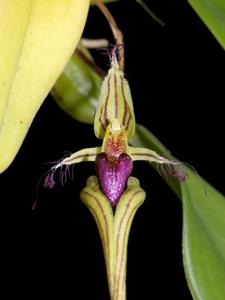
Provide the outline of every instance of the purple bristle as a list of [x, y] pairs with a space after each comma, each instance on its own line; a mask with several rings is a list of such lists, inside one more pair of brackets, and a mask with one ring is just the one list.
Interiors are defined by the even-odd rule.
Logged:
[[54, 187], [55, 183], [54, 176], [54, 172], [50, 172], [52, 173], [48, 173], [45, 179], [44, 183], [44, 187], [48, 188], [47, 187], [51, 189], [52, 188]]

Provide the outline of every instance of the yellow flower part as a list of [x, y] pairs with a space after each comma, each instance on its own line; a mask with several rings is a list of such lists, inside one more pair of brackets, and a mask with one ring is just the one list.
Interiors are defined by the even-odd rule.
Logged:
[[54, 173], [59, 168], [86, 161], [90, 161], [95, 162], [97, 175], [103, 192], [113, 208], [117, 205], [126, 187], [127, 180], [131, 174], [133, 167], [133, 161], [142, 160], [150, 162], [154, 162], [161, 165], [165, 165], [164, 172], [171, 176], [177, 177], [181, 181], [185, 180], [185, 175], [181, 167], [181, 163], [169, 160], [153, 151], [145, 148], [138, 148], [130, 146], [128, 142], [128, 136], [132, 137], [135, 127], [135, 121], [133, 109], [133, 105], [128, 82], [124, 78], [124, 74], [119, 68], [115, 53], [114, 52], [111, 61], [112, 65], [107, 75], [102, 84], [100, 94], [99, 103], [95, 117], [95, 121], [94, 126], [96, 135], [104, 140], [101, 147], [88, 148], [79, 151], [64, 159], [55, 165], [51, 170], [46, 179], [45, 186], [54, 187]]
[[116, 56], [115, 52], [113, 52], [111, 60], [111, 66], [106, 77], [103, 82], [101, 87], [99, 99], [99, 103], [97, 108], [94, 123], [94, 127], [95, 135], [100, 138], [103, 139], [105, 135], [106, 129], [109, 124], [112, 124], [115, 119], [117, 119], [126, 132], [127, 138], [129, 139], [133, 137], [135, 130], [135, 118], [134, 114], [133, 103], [128, 81], [125, 79], [124, 74], [119, 68], [119, 65]]
[[86, 19], [89, 6], [89, 0], [0, 0], [0, 36], [1, 44], [0, 67], [0, 93], [1, 97], [0, 104], [0, 174], [10, 165], [21, 145], [37, 111], [58, 77], [65, 67], [71, 56], [80, 38]]

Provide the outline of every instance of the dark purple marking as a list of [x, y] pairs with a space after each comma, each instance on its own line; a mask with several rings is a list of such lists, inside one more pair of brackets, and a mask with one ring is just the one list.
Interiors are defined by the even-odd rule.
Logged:
[[106, 128], [104, 122], [107, 120], [102, 120], [102, 115], [104, 119], [103, 112], [103, 107], [102, 105], [99, 119], [99, 121], [101, 124], [104, 131], [105, 131]]
[[[91, 212], [95, 220], [98, 227], [99, 232], [100, 236], [103, 240], [104, 245], [106, 243], [107, 243], [107, 247], [108, 249], [109, 240], [108, 235], [108, 231], [106, 231], [107, 238], [105, 240], [104, 233], [104, 229], [108, 226], [106, 226], [107, 224], [105, 221], [105, 227], [103, 228], [102, 228], [100, 220], [97, 213], [96, 214], [96, 210], [93, 209], [93, 207], [86, 203], [85, 204]], [[87, 192], [83, 192], [86, 193], [87, 195]], [[104, 217], [105, 219], [105, 214]]]
[[117, 79], [115, 74], [114, 76], [114, 81], [115, 95], [115, 117], [117, 120], [118, 116], [118, 101], [117, 86]]
[[[124, 246], [126, 237], [127, 236], [127, 232], [129, 227], [131, 218], [133, 218], [133, 216], [136, 210], [137, 210], [140, 205], [140, 203], [139, 203], [132, 209], [132, 213], [131, 211], [128, 221], [126, 225], [124, 237], [123, 241], [122, 250], [123, 248], [122, 255], [120, 262], [119, 270], [118, 274], [117, 287], [116, 284], [116, 280], [113, 282], [115, 282], [116, 290], [116, 295], [118, 295], [118, 291], [119, 287], [121, 274], [122, 266], [124, 258], [125, 251], [127, 251]], [[117, 252], [116, 252], [118, 255], [118, 244], [117, 246]], [[116, 265], [118, 260], [119, 259], [116, 259]], [[141, 192], [140, 190], [139, 192]], [[130, 200], [132, 200], [131, 198]], [[118, 243], [118, 241], [116, 242]], [[116, 267], [117, 269], [117, 266]]]
[[[135, 196], [141, 192], [143, 191], [140, 190], [138, 190], [134, 192], [129, 199], [126, 205], [126, 208], [124, 213], [120, 221], [118, 228], [119, 228], [118, 231], [116, 242], [116, 254], [118, 254], [119, 242], [118, 244], [119, 238], [119, 236], [123, 222], [128, 211], [131, 203], [134, 197]], [[139, 203], [135, 208], [140, 205]], [[116, 262], [117, 260], [117, 255], [116, 257]]]
[[168, 166], [171, 166], [168, 164], [173, 164], [173, 166], [175, 165], [175, 161], [170, 161], [167, 159], [158, 155], [156, 155], [148, 153], [139, 153], [136, 152], [131, 154], [133, 156], [145, 156], [152, 157], [164, 163], [167, 163]]
[[[140, 190], [138, 190], [134, 192], [129, 199], [127, 203], [125, 211], [122, 218], [121, 219], [119, 224], [117, 237], [116, 240], [116, 262], [118, 261], [118, 257], [119, 241], [119, 237], [122, 225], [126, 215], [129, 209], [131, 203], [134, 197], [135, 196], [141, 192], [143, 192]], [[133, 209], [131, 214], [130, 215], [129, 219], [130, 221], [130, 219], [133, 215], [133, 213], [137, 208], [140, 204], [139, 202], [138, 205], [136, 205]], [[125, 231], [125, 233], [129, 224], [129, 222], [128, 220], [127, 225]], [[124, 244], [124, 239], [123, 241], [123, 246]], [[123, 248], [124, 250], [124, 245]]]
[[[97, 197], [91, 193], [86, 191], [85, 189], [83, 192], [84, 193], [89, 196], [91, 197], [95, 200], [99, 207], [101, 211], [102, 215], [104, 219], [106, 234], [107, 244], [107, 248], [109, 248], [109, 241], [108, 230], [108, 226], [107, 219], [102, 206], [101, 203]], [[95, 210], [89, 206], [92, 210], [93, 211]], [[87, 205], [86, 202], [85, 205]], [[102, 236], [104, 236], [103, 233]], [[99, 223], [100, 225], [100, 220]]]
[[127, 104], [125, 95], [124, 90], [123, 82], [124, 80], [123, 76], [120, 76], [121, 82], [121, 89], [124, 102], [124, 111], [122, 123], [125, 127], [125, 123], [127, 114]]
[[96, 161], [96, 170], [100, 183], [103, 192], [109, 201], [112, 207], [116, 206], [123, 192], [124, 192], [128, 177], [130, 176], [133, 166], [132, 160], [127, 154], [123, 153], [120, 155], [117, 162], [110, 162], [107, 158], [106, 153], [102, 153], [97, 156]]
[[107, 96], [105, 101], [104, 112], [104, 121], [108, 120], [107, 119], [107, 108], [109, 99], [110, 91], [110, 86], [111, 74], [108, 79], [108, 91]]
[[[147, 153], [139, 153], [136, 152], [131, 154], [133, 156], [146, 156], [155, 158], [155, 156], [151, 154]], [[158, 159], [158, 158], [157, 157], [157, 159]]]
[[130, 114], [126, 125], [126, 130], [128, 130], [129, 124], [131, 120], [132, 116], [130, 112]]
[[88, 153], [90, 154], [82, 154], [74, 157], [73, 156], [70, 160], [68, 156], [67, 163], [72, 161], [76, 159], [83, 158], [81, 157], [86, 158], [90, 157], [94, 156], [92, 157], [96, 156], [96, 154], [92, 154]]

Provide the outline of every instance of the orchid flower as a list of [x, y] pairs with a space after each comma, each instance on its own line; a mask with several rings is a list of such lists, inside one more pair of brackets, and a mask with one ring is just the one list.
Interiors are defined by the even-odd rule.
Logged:
[[129, 145], [129, 140], [133, 137], [135, 130], [135, 119], [132, 98], [128, 82], [125, 78], [124, 73], [120, 70], [116, 54], [116, 51], [112, 51], [111, 58], [111, 67], [101, 86], [99, 101], [95, 116], [94, 125], [95, 136], [103, 140], [102, 146], [83, 149], [72, 154], [53, 166], [45, 181], [45, 186], [54, 187], [54, 174], [56, 170], [64, 166], [68, 166], [86, 161], [90, 161], [95, 162], [97, 176], [102, 190], [112, 207], [116, 206], [126, 187], [127, 181], [133, 169], [133, 161], [142, 160], [150, 162], [154, 162], [161, 165], [166, 165], [164, 170], [169, 175], [177, 177], [182, 182], [185, 178], [185, 174], [182, 170], [180, 162], [170, 160], [149, 149], [133, 147]]
[[[185, 174], [181, 167], [180, 162], [170, 160], [149, 149], [133, 147], [129, 145], [129, 140], [133, 137], [135, 130], [135, 119], [132, 99], [129, 85], [120, 68], [117, 60], [115, 47], [112, 53], [111, 60], [111, 67], [101, 86], [99, 100], [94, 121], [94, 130], [97, 137], [103, 140], [102, 146], [83, 149], [63, 159], [52, 167], [45, 180], [45, 186], [51, 188], [55, 185], [54, 175], [57, 170], [66, 166], [66, 173], [68, 167], [77, 163], [87, 161], [95, 162], [96, 172], [97, 176], [92, 176], [88, 178], [86, 187], [82, 191], [80, 195], [81, 199], [93, 215], [97, 225], [102, 242], [107, 273], [109, 290], [111, 300], [126, 300], [126, 270], [128, 237], [132, 221], [138, 208], [143, 202], [145, 198], [145, 191], [140, 187], [138, 179], [134, 177], [130, 177], [133, 167], [133, 161], [140, 160], [157, 163], [166, 167], [164, 171], [170, 175], [175, 176], [182, 182], [185, 178]], [[63, 182], [66, 174], [62, 172], [61, 178]]]

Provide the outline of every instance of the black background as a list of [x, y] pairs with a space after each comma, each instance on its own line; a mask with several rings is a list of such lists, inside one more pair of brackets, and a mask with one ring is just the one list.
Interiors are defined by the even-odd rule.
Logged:
[[[62, 112], [49, 96], [40, 109], [14, 162], [0, 177], [1, 197], [1, 268], [3, 284], [6, 288], [8, 300], [12, 291], [18, 296], [24, 296], [53, 299], [57, 296], [61, 299], [108, 299], [108, 291], [101, 245], [95, 224], [89, 212], [79, 199], [79, 191], [84, 187], [87, 177], [94, 173], [94, 164], [81, 164], [75, 167], [75, 181], [67, 183], [63, 188], [59, 183], [52, 191], [39, 186], [38, 205], [35, 211], [31, 210], [38, 180], [48, 167], [46, 163], [60, 158], [64, 151], [74, 151], [99, 144], [90, 125], [85, 125], [75, 121]], [[225, 67], [223, 50], [186, 1], [172, 1], [162, 0], [148, 1], [149, 6], [166, 22], [164, 29], [156, 23], [132, 0], [108, 5], [125, 35], [126, 65], [126, 74], [131, 86], [137, 121], [150, 129], [172, 152], [176, 157], [193, 165], [199, 173], [225, 194], [223, 169], [225, 165], [223, 157], [224, 150], [223, 139], [223, 75]], [[158, 175], [145, 163], [140, 162], [135, 164], [133, 175], [139, 178], [143, 187], [147, 193], [146, 201], [139, 210], [132, 226], [129, 243], [127, 286], [127, 299], [163, 299], [168, 298], [191, 299], [184, 276], [181, 251], [182, 213], [181, 203]], [[114, 42], [105, 19], [96, 8], [91, 8], [84, 36], [94, 38], [106, 37]], [[95, 54], [98, 62], [107, 70], [109, 62], [100, 54]]]

